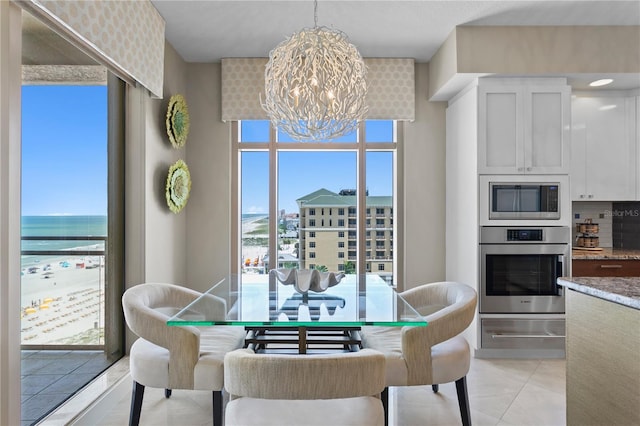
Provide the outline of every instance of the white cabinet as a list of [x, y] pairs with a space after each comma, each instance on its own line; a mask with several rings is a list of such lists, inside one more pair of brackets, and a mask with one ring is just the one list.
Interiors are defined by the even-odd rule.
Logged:
[[480, 174], [567, 174], [570, 168], [569, 161], [571, 111], [570, 96], [570, 87], [561, 83], [548, 84], [525, 82], [515, 79], [510, 79], [509, 83], [497, 83], [491, 80], [479, 84], [478, 99], [479, 106], [478, 113], [478, 170]]
[[596, 97], [575, 97], [572, 101], [572, 161], [571, 174], [572, 200], [577, 201], [623, 201], [636, 199], [636, 188], [637, 182], [636, 171], [637, 153], [636, 118], [637, 110], [635, 97], [614, 96], [602, 96]]

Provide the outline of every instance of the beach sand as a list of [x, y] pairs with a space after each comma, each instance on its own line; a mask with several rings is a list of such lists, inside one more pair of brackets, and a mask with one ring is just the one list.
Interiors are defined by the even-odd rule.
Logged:
[[[22, 291], [21, 312], [22, 344], [103, 344], [96, 337], [102, 333], [104, 325], [104, 267], [97, 266], [93, 268], [76, 267], [77, 264], [89, 265], [85, 259], [73, 259], [49, 260], [41, 265], [35, 273], [28, 273], [26, 269], [21, 281]], [[59, 262], [68, 261], [69, 267], [63, 268]]]

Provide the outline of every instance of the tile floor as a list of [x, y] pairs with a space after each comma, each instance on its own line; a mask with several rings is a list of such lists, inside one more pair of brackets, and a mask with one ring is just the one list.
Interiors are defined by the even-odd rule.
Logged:
[[[467, 377], [472, 423], [477, 426], [489, 425], [498, 426], [556, 426], [565, 424], [565, 359], [538, 360], [505, 359], [472, 359], [471, 370]], [[454, 384], [443, 384], [438, 394], [433, 393], [430, 386], [390, 388], [390, 424], [399, 426], [438, 425], [460, 425], [460, 417]], [[164, 399], [163, 390], [148, 388], [145, 393], [140, 425], [166, 426], [180, 425], [184, 426], [211, 425], [211, 392], [187, 391], [174, 391], [170, 399]], [[95, 426], [112, 426], [127, 425], [131, 395], [122, 395], [115, 409], [98, 421]]]
[[32, 425], [75, 393], [86, 384], [92, 380], [110, 365], [102, 351], [34, 350], [22, 350], [21, 355], [21, 426]]

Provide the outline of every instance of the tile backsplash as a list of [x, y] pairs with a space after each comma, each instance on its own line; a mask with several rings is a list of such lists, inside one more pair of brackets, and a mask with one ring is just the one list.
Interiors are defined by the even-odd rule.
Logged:
[[613, 247], [617, 248], [634, 249], [640, 249], [640, 202], [613, 202], [610, 214], [612, 217], [612, 233]]
[[572, 202], [573, 214], [572, 222], [573, 226], [572, 233], [574, 246], [577, 238], [580, 234], [576, 232], [576, 223], [583, 223], [588, 219], [592, 219], [592, 222], [598, 224], [599, 230], [598, 234], [599, 240], [599, 247], [614, 247], [612, 235], [613, 233], [613, 202], [606, 202], [587, 201], [583, 202]]

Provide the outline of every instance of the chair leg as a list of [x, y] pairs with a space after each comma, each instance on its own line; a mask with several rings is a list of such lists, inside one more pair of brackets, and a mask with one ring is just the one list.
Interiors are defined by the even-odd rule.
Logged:
[[165, 389], [165, 398], [170, 398], [171, 394], [172, 394], [172, 390], [170, 389]]
[[381, 394], [381, 398], [383, 406], [384, 412], [384, 422], [385, 426], [388, 426], [389, 418], [389, 408], [388, 404], [389, 396], [389, 391], [388, 387], [385, 387]]
[[222, 426], [222, 414], [223, 404], [222, 391], [213, 391], [213, 426]]
[[439, 391], [439, 384], [432, 384], [432, 390], [435, 394], [436, 393]]
[[465, 376], [455, 381], [462, 421], [463, 426], [471, 426], [471, 421], [467, 388], [466, 383], [466, 376]]
[[129, 424], [131, 426], [138, 426], [139, 424], [140, 417], [143, 398], [145, 386], [135, 381], [134, 380], [133, 384], [131, 406]]

